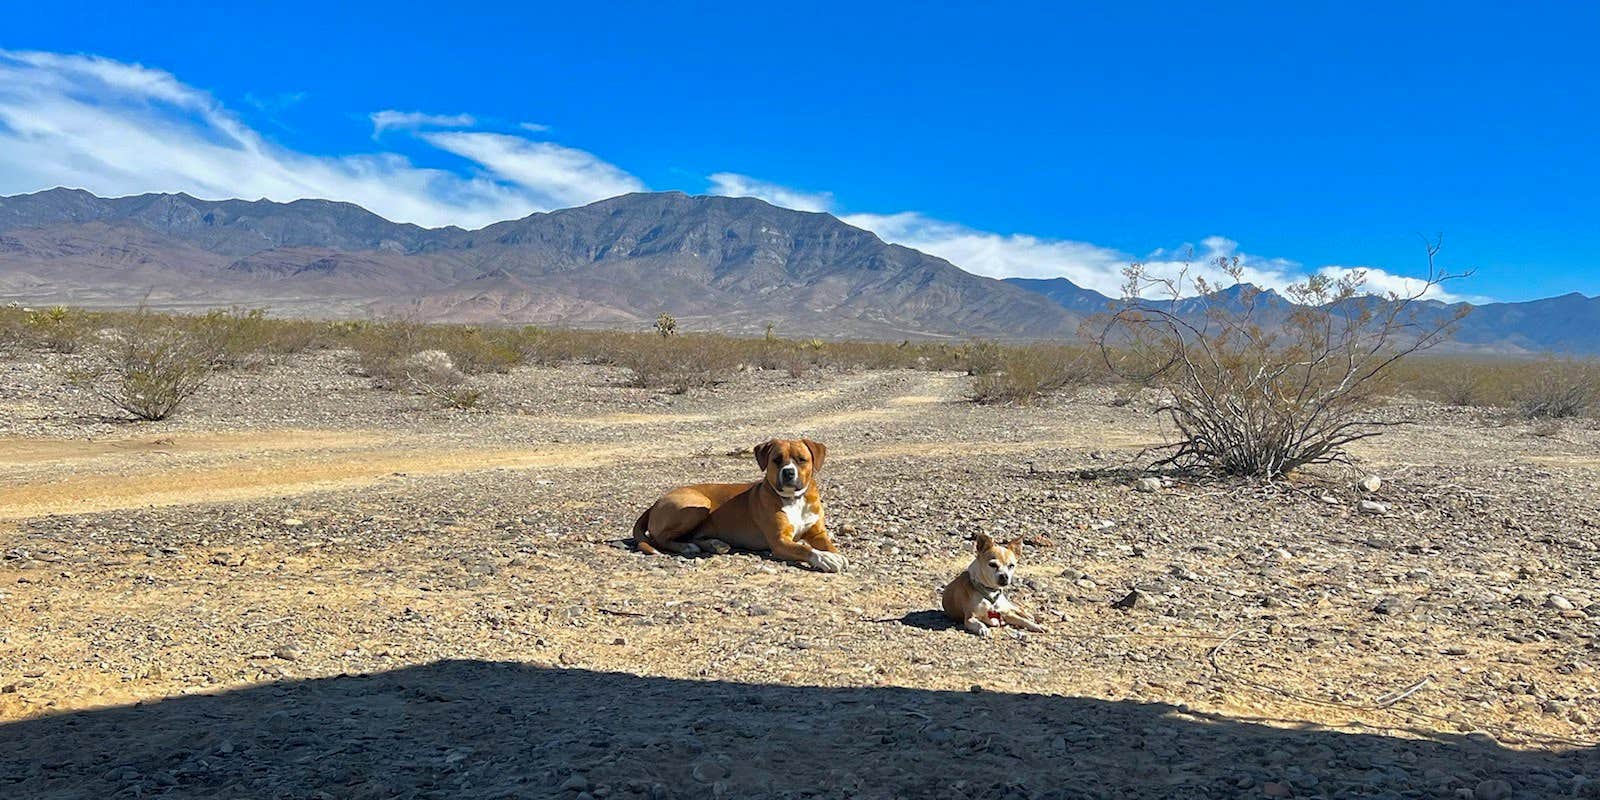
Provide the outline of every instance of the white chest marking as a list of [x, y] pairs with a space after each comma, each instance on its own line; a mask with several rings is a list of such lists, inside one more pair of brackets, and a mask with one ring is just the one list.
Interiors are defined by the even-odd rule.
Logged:
[[821, 521], [821, 514], [811, 512], [803, 495], [789, 500], [782, 505], [782, 509], [786, 517], [792, 526], [796, 537], [807, 532]]

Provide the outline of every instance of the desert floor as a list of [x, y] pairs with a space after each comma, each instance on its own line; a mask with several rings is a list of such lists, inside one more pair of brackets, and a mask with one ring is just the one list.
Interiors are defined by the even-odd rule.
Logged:
[[[1411, 422], [1356, 448], [1357, 466], [1278, 486], [1173, 483], [1156, 492], [1138, 492], [1121, 468], [1163, 434], [1149, 400], [1093, 388], [1029, 409], [965, 403], [966, 377], [933, 372], [745, 373], [718, 387], [676, 396], [627, 387], [622, 372], [599, 367], [525, 368], [483, 379], [490, 397], [479, 411], [431, 410], [421, 398], [373, 390], [344, 353], [317, 353], [258, 370], [222, 373], [170, 422], [124, 423], [60, 379], [71, 357], [31, 354], [0, 359], [0, 797], [567, 797], [1600, 797], [1600, 427], [1593, 421], [1539, 428], [1488, 412], [1405, 402], [1382, 409], [1384, 419]], [[692, 559], [636, 554], [624, 542], [636, 514], [662, 491], [684, 482], [757, 479], [749, 447], [773, 435], [804, 435], [827, 443], [826, 517], [852, 570], [832, 576], [747, 554]], [[1016, 599], [1040, 611], [1048, 633], [980, 639], [948, 626], [937, 611], [937, 590], [967, 564], [974, 532], [1027, 538]], [[1362, 513], [1353, 481], [1378, 474], [1385, 513]]]

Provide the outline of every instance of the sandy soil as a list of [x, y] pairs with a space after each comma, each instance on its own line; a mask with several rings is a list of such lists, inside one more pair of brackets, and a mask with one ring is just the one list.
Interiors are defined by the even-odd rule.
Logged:
[[[1382, 413], [1415, 422], [1360, 449], [1360, 468], [1382, 476], [1385, 514], [1360, 514], [1351, 471], [1279, 487], [1181, 484], [1139, 493], [1117, 469], [1162, 434], [1146, 401], [1120, 406], [1093, 389], [1027, 410], [964, 403], [965, 377], [925, 372], [822, 373], [797, 379], [756, 370], [710, 390], [675, 396], [624, 387], [619, 373], [581, 365], [482, 378], [492, 400], [479, 412], [444, 411], [369, 387], [341, 353], [322, 353], [256, 372], [224, 373], [171, 422], [123, 423], [59, 382], [64, 357], [18, 356], [0, 366], [0, 796], [32, 797], [1346, 797], [1600, 797], [1600, 488], [1600, 433], [1592, 422], [1539, 431], [1474, 410], [1398, 403]], [[622, 543], [634, 515], [659, 492], [685, 481], [755, 479], [749, 446], [780, 433], [827, 441], [828, 517], [853, 570], [829, 576], [747, 554], [689, 560], [636, 554]], [[938, 588], [965, 565], [973, 532], [1028, 538], [1017, 598], [1042, 612], [1047, 634], [981, 640], [947, 626], [936, 612]]]

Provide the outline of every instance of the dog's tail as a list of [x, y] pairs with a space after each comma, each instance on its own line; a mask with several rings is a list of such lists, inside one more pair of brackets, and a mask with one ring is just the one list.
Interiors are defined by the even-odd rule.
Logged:
[[647, 527], [651, 509], [646, 509], [635, 522], [633, 528], [633, 542], [640, 552], [650, 554], [660, 554], [649, 534]]

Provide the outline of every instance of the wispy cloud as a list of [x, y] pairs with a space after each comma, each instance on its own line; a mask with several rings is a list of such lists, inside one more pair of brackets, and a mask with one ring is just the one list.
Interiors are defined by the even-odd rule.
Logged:
[[373, 133], [374, 139], [389, 130], [402, 129], [412, 130], [426, 128], [470, 128], [477, 124], [476, 118], [469, 114], [442, 115], [419, 112], [404, 112], [390, 109], [374, 112], [369, 115], [373, 125]]
[[[707, 177], [713, 194], [756, 197], [778, 205], [799, 210], [836, 212], [847, 223], [874, 232], [885, 240], [941, 257], [970, 272], [991, 277], [1066, 278], [1078, 285], [1114, 297], [1122, 294], [1124, 268], [1138, 261], [1154, 276], [1202, 278], [1213, 284], [1229, 285], [1231, 278], [1215, 264], [1218, 259], [1238, 259], [1242, 279], [1262, 287], [1280, 290], [1307, 277], [1308, 269], [1288, 259], [1264, 257], [1242, 251], [1238, 243], [1223, 236], [1208, 236], [1198, 242], [1160, 248], [1139, 255], [1087, 242], [980, 230], [913, 211], [890, 213], [842, 213], [832, 193], [798, 189], [736, 173], [718, 173]], [[1379, 295], [1393, 291], [1409, 294], [1421, 289], [1423, 281], [1365, 267], [1366, 290]], [[1455, 295], [1435, 285], [1425, 296], [1446, 302], [1483, 300]], [[1337, 277], [1352, 268], [1329, 266], [1317, 271]]]
[[423, 140], [441, 149], [471, 160], [493, 175], [519, 185], [540, 205], [547, 208], [568, 207], [645, 189], [645, 185], [637, 178], [587, 152], [547, 142], [537, 142], [510, 135], [484, 132], [443, 132], [420, 134]]
[[552, 126], [544, 124], [532, 122], [523, 122], [518, 125], [519, 128], [535, 133], [544, 133], [552, 130]]
[[803, 211], [832, 211], [835, 204], [832, 192], [808, 192], [730, 172], [720, 172], [708, 176], [711, 194], [732, 197], [754, 197], [782, 207]]
[[309, 155], [276, 146], [210, 95], [161, 70], [92, 56], [0, 50], [0, 194], [13, 194], [57, 186], [79, 187], [107, 196], [178, 190], [206, 198], [265, 198], [282, 201], [311, 197], [352, 201], [393, 220], [433, 226], [455, 224], [473, 227], [642, 188], [642, 184], [626, 172], [584, 151], [494, 134], [423, 132], [421, 136], [492, 136], [506, 140], [450, 139], [437, 143], [477, 164], [468, 173], [424, 168], [393, 152], [330, 156]]

